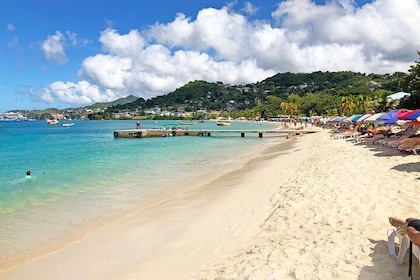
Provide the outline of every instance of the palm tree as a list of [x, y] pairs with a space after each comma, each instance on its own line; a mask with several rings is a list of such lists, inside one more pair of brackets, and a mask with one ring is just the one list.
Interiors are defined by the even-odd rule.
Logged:
[[288, 102], [283, 102], [280, 104], [280, 108], [281, 108], [284, 115], [287, 115], [294, 116], [298, 109], [298, 105], [294, 103]]
[[390, 95], [390, 92], [385, 90], [377, 90], [374, 92], [374, 96], [375, 100], [373, 102], [373, 109], [377, 112], [385, 112], [392, 108], [390, 103], [388, 101], [387, 96]]
[[342, 114], [345, 115], [351, 115], [354, 111], [355, 106], [356, 108], [356, 104], [354, 101], [352, 96], [345, 96], [341, 98], [341, 103], [340, 107], [342, 110]]
[[365, 113], [371, 108], [372, 100], [369, 96], [362, 94], [360, 94], [357, 98], [356, 103], [357, 108], [358, 106], [357, 113]]

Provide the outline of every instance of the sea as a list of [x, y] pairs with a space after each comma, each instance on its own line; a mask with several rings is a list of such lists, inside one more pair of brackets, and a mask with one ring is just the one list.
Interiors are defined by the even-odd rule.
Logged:
[[[136, 121], [90, 121], [74, 120], [63, 121], [56, 125], [50, 125], [43, 121], [4, 121], [0, 123], [0, 270], [10, 267], [45, 253], [70, 243], [95, 230], [132, 212], [153, 206], [166, 197], [179, 193], [186, 189], [209, 183], [223, 174], [240, 169], [247, 159], [252, 159], [259, 151], [285, 137], [275, 134], [259, 138], [257, 134], [248, 134], [242, 138], [238, 133], [224, 134], [213, 133], [211, 137], [204, 136], [198, 137], [188, 136], [153, 138], [113, 138], [114, 130], [136, 129]], [[231, 127], [218, 127], [214, 121], [205, 122], [183, 127], [190, 130], [195, 129], [277, 129], [276, 125], [260, 122], [233, 122]], [[177, 126], [177, 121], [148, 121], [141, 121], [141, 128], [148, 129]], [[26, 178], [26, 170], [31, 170], [31, 178]], [[75, 124], [68, 127], [61, 126], [65, 122]]]

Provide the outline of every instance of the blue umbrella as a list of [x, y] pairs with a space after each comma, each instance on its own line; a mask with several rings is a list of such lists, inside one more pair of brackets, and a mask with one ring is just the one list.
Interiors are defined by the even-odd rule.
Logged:
[[387, 113], [386, 113], [378, 118], [377, 121], [383, 121], [385, 125], [391, 124], [395, 124], [398, 120], [399, 115], [402, 113], [407, 112], [407, 110], [403, 109], [395, 109], [397, 110], [393, 110]]
[[406, 115], [405, 116], [403, 119], [406, 120], [413, 121], [417, 119], [419, 116], [420, 118], [420, 109], [416, 109]]

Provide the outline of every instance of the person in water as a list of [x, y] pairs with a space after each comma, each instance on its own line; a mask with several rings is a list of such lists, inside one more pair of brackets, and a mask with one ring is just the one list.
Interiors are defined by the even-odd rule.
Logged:
[[26, 174], [25, 179], [29, 179], [32, 178], [31, 175], [31, 171], [29, 170], [25, 172], [27, 173]]

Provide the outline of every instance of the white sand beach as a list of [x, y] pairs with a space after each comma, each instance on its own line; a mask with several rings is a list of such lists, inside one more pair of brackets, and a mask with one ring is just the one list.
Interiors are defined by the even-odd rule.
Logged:
[[[269, 147], [260, 157], [249, 162], [242, 169], [225, 175], [210, 184], [198, 187], [149, 209], [131, 215], [86, 236], [76, 243], [25, 264], [0, 273], [0, 279], [224, 279], [405, 279], [408, 272], [408, 255], [403, 265], [397, 265], [395, 259], [388, 255], [386, 232], [390, 227], [387, 216], [406, 217], [420, 217], [420, 204], [418, 200], [418, 190], [420, 186], [420, 156], [410, 155], [401, 155], [399, 151], [377, 145], [356, 144], [346, 139], [331, 139], [327, 130], [318, 129], [316, 133], [294, 138], [282, 144]], [[414, 263], [414, 277], [420, 277], [418, 262]]]

